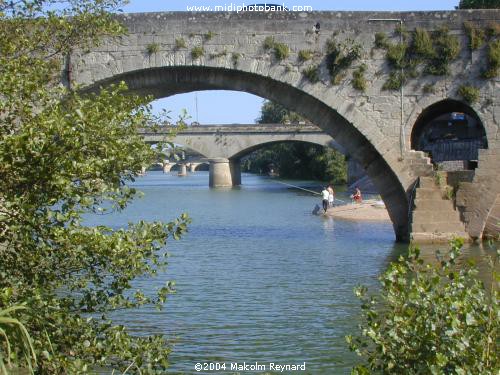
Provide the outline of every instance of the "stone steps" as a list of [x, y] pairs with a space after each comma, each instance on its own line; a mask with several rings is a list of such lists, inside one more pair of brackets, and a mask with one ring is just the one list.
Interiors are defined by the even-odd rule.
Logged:
[[436, 221], [428, 220], [430, 221], [415, 224], [415, 223], [412, 224], [412, 228], [414, 232], [437, 233], [446, 233], [465, 232], [464, 225], [458, 220], [449, 222], [447, 221]]
[[443, 198], [443, 190], [436, 183], [434, 177], [420, 177], [419, 186], [416, 190], [414, 202], [414, 209], [412, 213], [412, 230], [411, 237], [413, 242], [428, 243], [441, 243], [446, 242], [456, 237], [469, 238], [465, 230], [464, 225], [460, 219], [460, 214], [455, 209], [453, 201], [449, 200]]
[[444, 200], [443, 198], [431, 199], [423, 199], [419, 198], [414, 200], [414, 206], [415, 210], [426, 211], [426, 212], [440, 210], [449, 212], [450, 210], [454, 211], [452, 202], [448, 200]]
[[468, 239], [468, 233], [464, 232], [442, 233], [428, 233], [416, 232], [411, 234], [412, 242], [417, 243], [434, 244], [432, 243], [440, 244], [447, 243], [452, 239], [458, 237]]
[[421, 151], [416, 151], [412, 150], [405, 153], [404, 159], [407, 166], [411, 171], [411, 174], [416, 177], [423, 176], [427, 176], [432, 175], [433, 171], [433, 166], [430, 159], [427, 154]]
[[445, 210], [420, 210], [418, 216], [413, 219], [413, 224], [421, 224], [426, 223], [430, 221], [433, 222], [452, 222], [456, 224], [461, 223], [460, 216], [459, 212], [455, 210], [451, 211], [447, 209]]
[[419, 188], [416, 190], [416, 194], [415, 198], [418, 199], [433, 199], [440, 200], [442, 197], [442, 192], [439, 190], [434, 189], [430, 188]]
[[435, 181], [434, 177], [420, 177], [419, 184], [419, 188], [435, 189], [437, 187]]

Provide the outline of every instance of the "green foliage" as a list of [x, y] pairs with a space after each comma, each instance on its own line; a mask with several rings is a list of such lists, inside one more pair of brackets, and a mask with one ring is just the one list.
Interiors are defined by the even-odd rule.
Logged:
[[475, 103], [479, 100], [480, 94], [480, 90], [477, 88], [472, 86], [466, 85], [461, 85], [458, 90], [458, 94], [468, 103], [471, 104]]
[[447, 184], [447, 173], [443, 171], [436, 171], [434, 174], [434, 180], [436, 185], [442, 188], [446, 186]]
[[[134, 180], [143, 165], [147, 165], [157, 157], [157, 151], [146, 145], [137, 130], [152, 122], [148, 102], [152, 99], [131, 96], [124, 83], [87, 93], [66, 89], [60, 85], [61, 61], [72, 49], [85, 50], [96, 44], [104, 36], [119, 36], [124, 30], [108, 12], [120, 7], [121, 1], [70, 1], [71, 9], [45, 12], [48, 2], [34, 1], [0, 3], [0, 30], [0, 167], [0, 310], [14, 313], [12, 306], [27, 306], [14, 312], [32, 339], [34, 372], [39, 374], [88, 373], [99, 367], [122, 370], [134, 362], [143, 374], [166, 370], [169, 348], [165, 339], [159, 336], [134, 337], [125, 327], [116, 325], [108, 318], [114, 311], [150, 305], [160, 309], [173, 286], [168, 284], [158, 290], [130, 292], [134, 281], [137, 277], [150, 277], [166, 266], [165, 249], [167, 238], [176, 239], [185, 232], [189, 218], [185, 215], [169, 223], [131, 223], [127, 228], [90, 227], [83, 224], [84, 214], [101, 214], [122, 210], [138, 193], [126, 183]], [[26, 347], [21, 336], [9, 342], [12, 353], [7, 357], [5, 336], [0, 333], [0, 356], [12, 360], [14, 366], [27, 366]]]
[[382, 32], [377, 32], [375, 35], [375, 46], [378, 48], [386, 49], [389, 47], [389, 43], [388, 38], [386, 33]]
[[288, 46], [286, 44], [282, 43], [275, 42], [274, 47], [273, 45], [274, 54], [275, 58], [279, 61], [286, 59], [289, 55], [290, 54], [290, 50]]
[[312, 59], [314, 54], [313, 55], [313, 51], [309, 50], [300, 50], [298, 54], [298, 57], [299, 61], [304, 62]]
[[238, 64], [241, 57], [241, 54], [239, 53], [232, 53], [231, 60], [232, 58], [233, 66], [236, 67], [237, 67]]
[[469, 41], [468, 45], [470, 50], [475, 50], [481, 47], [485, 40], [485, 32], [482, 30], [476, 27], [473, 23], [469, 22], [464, 22], [464, 29], [469, 40]]
[[[0, 309], [0, 347], [5, 349], [5, 359], [3, 354], [3, 350], [0, 350], [0, 374], [7, 374], [11, 371], [22, 368], [29, 370], [29, 374], [33, 374], [33, 368], [36, 367], [36, 354], [32, 344], [32, 340], [24, 324], [17, 318], [27, 306], [19, 305], [8, 307], [4, 309]], [[0, 293], [5, 294], [6, 290], [2, 290]]]
[[334, 85], [339, 83], [339, 77], [341, 77], [345, 74], [345, 70], [349, 68], [356, 60], [360, 58], [362, 49], [361, 45], [349, 39], [344, 42], [339, 42], [333, 37], [326, 41], [326, 65], [330, 75], [331, 81]]
[[243, 162], [243, 170], [255, 173], [263, 172], [264, 173], [268, 172], [271, 168], [283, 178], [300, 179], [310, 179], [323, 181], [338, 185], [339, 184], [345, 184], [347, 180], [347, 168], [344, 156], [336, 150], [328, 149], [320, 146], [303, 143], [281, 143], [264, 148], [253, 153]]
[[389, 74], [389, 77], [382, 87], [383, 90], [397, 90], [399, 89], [405, 84], [406, 80], [406, 75], [400, 71], [394, 71]]
[[[442, 28], [432, 33], [432, 37], [426, 30], [417, 27], [412, 34], [403, 29], [403, 41], [395, 44], [389, 42], [383, 43], [379, 41], [377, 45], [387, 50], [386, 54], [386, 58], [392, 70], [390, 74], [387, 82], [383, 85], [383, 89], [393, 90], [398, 89], [405, 84], [408, 78], [416, 78], [420, 73], [418, 67], [420, 63], [425, 65], [424, 73], [434, 75], [445, 75], [449, 73], [449, 64], [458, 57], [460, 50], [459, 40], [455, 36], [450, 35], [447, 28]], [[399, 33], [401, 32], [398, 28], [395, 32]]]
[[449, 74], [449, 64], [458, 57], [460, 50], [460, 44], [457, 37], [449, 34], [448, 28], [442, 28], [433, 33], [433, 41], [435, 54], [433, 58], [428, 61], [426, 69], [426, 72], [433, 75], [445, 75]]
[[226, 56], [228, 52], [227, 51], [226, 49], [225, 49], [220, 52], [216, 53], [212, 53], [210, 54], [210, 58], [216, 58]]
[[435, 93], [435, 86], [436, 85], [428, 83], [430, 84], [425, 84], [422, 89], [424, 93], [429, 94]]
[[270, 36], [266, 37], [263, 43], [263, 46], [265, 50], [268, 50], [273, 48], [275, 44], [275, 41], [273, 36]]
[[461, 0], [458, 7], [460, 9], [499, 9], [500, 7], [500, 3], [496, 0]]
[[500, 23], [494, 22], [492, 22], [488, 24], [485, 29], [485, 34], [487, 38], [492, 39], [490, 38], [495, 38], [500, 36]]
[[304, 68], [302, 72], [307, 79], [312, 83], [315, 83], [319, 81], [319, 69], [318, 65], [311, 65], [305, 68]]
[[211, 31], [208, 31], [208, 32], [204, 34], [204, 37], [205, 41], [209, 41], [210, 40], [215, 36], [217, 35], [217, 34]]
[[406, 56], [408, 46], [404, 43], [399, 43], [397, 44], [391, 44], [387, 50], [386, 58], [391, 66], [397, 69], [404, 68], [407, 64]]
[[486, 78], [493, 78], [497, 77], [500, 69], [500, 40], [495, 40], [488, 43], [487, 62], [487, 70], [482, 74]]
[[195, 46], [191, 51], [191, 56], [193, 60], [199, 59], [199, 58], [203, 56], [205, 52], [204, 53], [204, 48], [201, 46]]
[[293, 123], [297, 123], [305, 120], [304, 118], [295, 112], [289, 110], [281, 105], [271, 101], [266, 101], [262, 104], [261, 111], [261, 116], [255, 120], [256, 122], [262, 124], [268, 124], [277, 123], [282, 124], [290, 122]]
[[396, 35], [398, 35], [405, 41], [409, 38], [410, 34], [406, 28], [402, 23], [398, 23], [396, 26], [394, 31]]
[[150, 55], [158, 53], [160, 49], [160, 47], [158, 43], [152, 43], [147, 46], [147, 51], [148, 55]]
[[418, 249], [412, 249], [407, 259], [401, 257], [398, 262], [391, 263], [386, 272], [380, 277], [381, 289], [377, 297], [369, 296], [365, 287], [356, 288], [355, 293], [362, 301], [363, 321], [360, 327], [362, 333], [357, 337], [347, 336], [346, 339], [351, 349], [367, 361], [353, 369], [353, 374], [368, 374], [372, 371], [385, 374], [477, 374], [492, 375], [496, 374], [500, 365], [497, 349], [499, 324], [498, 291], [496, 287], [498, 276], [494, 271], [500, 254], [497, 250], [496, 262], [490, 264], [492, 271], [492, 284], [488, 291], [477, 278], [477, 270], [465, 262], [456, 263], [463, 241], [456, 240], [452, 242], [452, 248], [447, 256], [439, 256], [439, 264], [426, 264], [420, 259]]
[[[244, 161], [242, 166], [243, 170], [257, 173], [269, 171], [270, 165], [281, 177], [288, 178], [297, 178], [312, 179], [330, 182], [336, 184], [345, 184], [347, 180], [347, 166], [344, 156], [337, 151], [319, 146], [298, 142], [292, 143], [282, 143], [264, 148], [255, 152]], [[278, 104], [270, 101], [265, 101], [261, 110], [261, 117], [257, 119], [257, 123], [296, 123], [304, 120], [301, 116], [296, 113], [290, 111]]]
[[354, 88], [361, 91], [366, 91], [367, 86], [367, 82], [365, 77], [364, 76], [366, 69], [367, 68], [365, 64], [362, 64], [360, 67], [353, 72], [353, 78], [352, 83]]
[[413, 54], [422, 59], [433, 58], [435, 55], [435, 53], [430, 35], [426, 30], [420, 28], [416, 28], [413, 41]]
[[274, 37], [270, 36], [266, 37], [263, 43], [264, 50], [268, 50], [272, 49], [274, 53], [275, 58], [279, 61], [286, 59], [289, 55], [290, 54], [290, 50], [288, 46], [286, 44], [277, 42], [275, 41]]
[[175, 48], [178, 49], [186, 48], [186, 43], [184, 39], [185, 38], [180, 37], [175, 39]]

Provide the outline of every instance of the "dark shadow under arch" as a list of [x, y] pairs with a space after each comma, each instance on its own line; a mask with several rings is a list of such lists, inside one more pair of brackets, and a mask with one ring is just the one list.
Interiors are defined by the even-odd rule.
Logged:
[[488, 148], [485, 128], [476, 112], [468, 104], [452, 99], [445, 99], [431, 105], [424, 109], [417, 119], [412, 129], [411, 138], [411, 149], [427, 152], [431, 155], [433, 162], [438, 162], [446, 160], [477, 160], [477, 148]]
[[126, 82], [131, 92], [143, 95], [152, 95], [156, 98], [167, 97], [176, 94], [204, 90], [231, 90], [247, 92], [276, 102], [300, 114], [321, 128], [335, 139], [345, 150], [347, 155], [359, 163], [365, 170], [378, 189], [385, 203], [392, 221], [397, 241], [407, 241], [409, 237], [408, 216], [408, 200], [406, 192], [399, 178], [372, 144], [358, 129], [335, 110], [323, 102], [298, 88], [276, 80], [270, 77], [231, 69], [215, 68], [200, 66], [181, 66], [177, 67], [151, 68], [134, 71], [115, 76], [87, 87], [88, 91], [96, 90], [98, 87], [122, 81]]

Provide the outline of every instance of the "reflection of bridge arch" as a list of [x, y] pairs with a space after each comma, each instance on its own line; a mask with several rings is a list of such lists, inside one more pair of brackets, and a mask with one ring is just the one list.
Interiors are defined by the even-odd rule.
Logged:
[[[158, 98], [191, 91], [224, 89], [249, 92], [276, 102], [299, 113], [317, 125], [344, 147], [347, 156], [360, 164], [381, 193], [393, 223], [397, 238], [408, 238], [409, 194], [417, 177], [433, 172], [420, 155], [405, 149], [414, 119], [423, 108], [445, 97], [457, 98], [457, 87], [462, 84], [464, 75], [470, 77], [472, 84], [478, 85], [482, 102], [488, 95], [494, 103], [498, 102], [498, 90], [493, 89], [494, 83], [478, 80], [481, 64], [468, 64], [469, 54], [462, 53], [446, 80], [432, 79], [436, 94], [425, 93], [419, 84], [408, 86], [404, 98], [397, 93], [380, 90], [390, 71], [379, 53], [369, 53], [373, 48], [373, 35], [377, 32], [393, 33], [394, 23], [370, 22], [370, 18], [387, 18], [387, 13], [325, 12], [318, 13], [228, 14], [216, 13], [177, 13], [124, 15], [121, 19], [129, 29], [129, 34], [121, 38], [111, 39], [93, 50], [72, 53], [70, 62], [71, 79], [90, 88], [125, 80], [132, 92], [151, 95]], [[312, 48], [321, 55], [327, 38], [336, 30], [345, 30], [345, 35], [339, 35], [339, 39], [351, 38], [362, 44], [363, 57], [370, 86], [365, 93], [355, 91], [346, 78], [340, 85], [332, 86], [326, 70], [320, 69], [318, 82], [312, 83], [305, 79], [297, 62], [298, 51]], [[468, 20], [479, 24], [500, 18], [500, 12], [493, 10], [467, 12], [422, 12], [398, 13], [397, 17], [404, 19], [408, 29], [423, 27], [430, 31], [446, 26], [454, 33], [463, 35], [463, 23]], [[480, 113], [486, 132], [490, 149], [500, 149], [497, 136], [500, 124], [495, 116], [494, 106], [486, 107]], [[277, 61], [271, 52], [262, 48], [265, 37], [275, 36], [290, 48], [291, 56], [284, 61]], [[145, 52], [151, 40], [159, 43], [159, 51], [148, 56]], [[174, 43], [179, 36], [187, 39], [190, 47], [179, 49]], [[194, 59], [190, 50], [201, 45], [205, 52], [204, 56]], [[306, 33], [317, 22], [321, 22], [321, 34]], [[210, 29], [216, 36], [210, 40], [199, 38]], [[304, 63], [308, 66], [324, 62], [324, 54], [320, 60]], [[236, 62], [233, 58], [237, 52], [240, 57]], [[350, 77], [352, 72], [346, 71], [346, 77]], [[285, 29], [288, 33], [276, 33]]]

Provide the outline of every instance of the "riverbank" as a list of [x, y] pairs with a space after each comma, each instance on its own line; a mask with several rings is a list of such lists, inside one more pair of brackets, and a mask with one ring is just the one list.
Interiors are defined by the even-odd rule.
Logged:
[[362, 203], [356, 203], [332, 207], [327, 210], [326, 215], [336, 218], [345, 220], [362, 221], [391, 221], [387, 210], [384, 205], [372, 200], [370, 201], [366, 201]]

